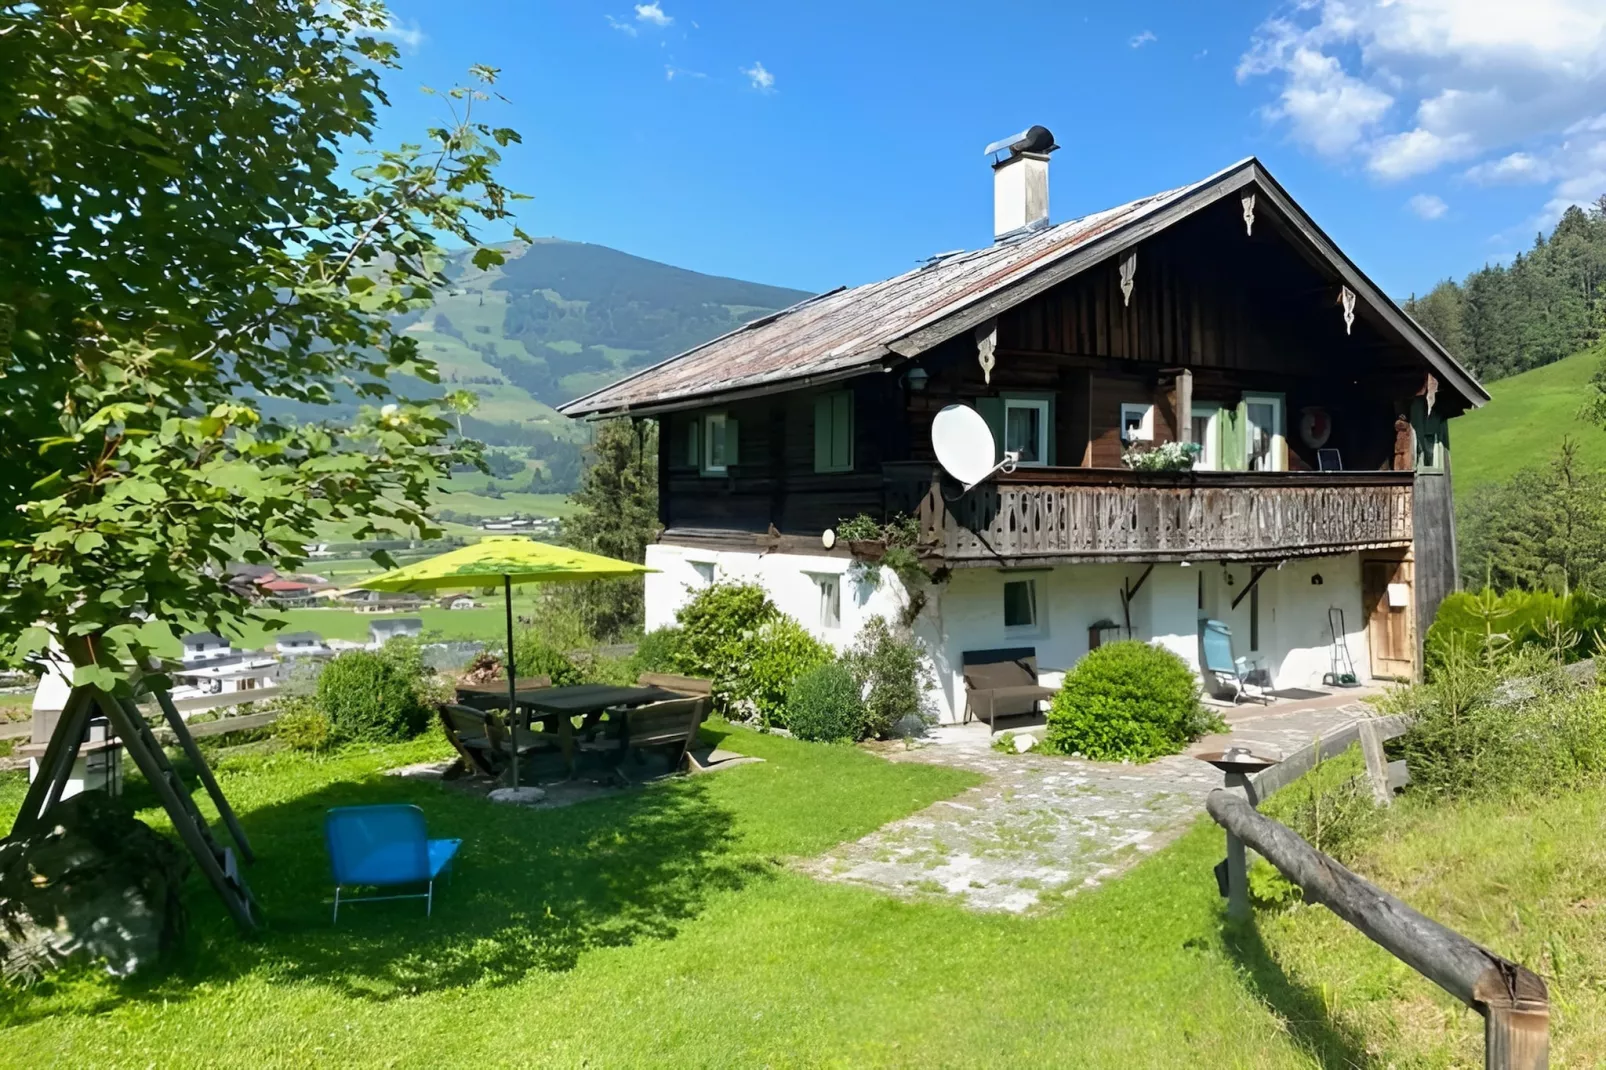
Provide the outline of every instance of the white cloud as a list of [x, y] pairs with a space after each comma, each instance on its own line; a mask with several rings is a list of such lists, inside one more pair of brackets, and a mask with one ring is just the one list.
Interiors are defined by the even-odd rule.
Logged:
[[611, 15], [604, 15], [605, 18], [610, 27], [632, 37], [637, 36], [638, 32], [637, 28], [632, 23], [620, 21]]
[[1448, 213], [1448, 204], [1438, 196], [1430, 194], [1416, 194], [1408, 200], [1407, 207], [1419, 218], [1430, 221], [1440, 219]]
[[678, 78], [705, 79], [707, 75], [703, 72], [688, 69], [666, 64], [665, 69], [666, 80], [672, 81]]
[[388, 14], [384, 28], [366, 31], [376, 38], [393, 41], [400, 47], [409, 51], [416, 51], [427, 38], [416, 22], [403, 23]]
[[1129, 41], [1130, 47], [1134, 49], [1140, 48], [1147, 44], [1157, 41], [1157, 36], [1151, 31], [1146, 29], [1141, 32], [1133, 36]]
[[774, 92], [775, 76], [765, 68], [761, 62], [755, 61], [752, 67], [739, 69], [741, 73], [748, 77], [752, 88], [763, 93]]
[[666, 27], [673, 22], [673, 18], [663, 11], [658, 0], [653, 0], [653, 2], [644, 4], [636, 4], [634, 8], [636, 20], [660, 27]]
[[1599, 175], [1606, 165], [1606, 117], [1598, 114], [1606, 95], [1606, 2], [1591, 0], [1296, 0], [1287, 14], [1266, 20], [1258, 29], [1238, 68], [1239, 81], [1267, 78], [1277, 95], [1262, 113], [1286, 127], [1292, 138], [1324, 156], [1358, 162], [1381, 181], [1397, 181], [1465, 164], [1464, 177], [1476, 182], [1551, 182], [1553, 205], [1600, 195]]

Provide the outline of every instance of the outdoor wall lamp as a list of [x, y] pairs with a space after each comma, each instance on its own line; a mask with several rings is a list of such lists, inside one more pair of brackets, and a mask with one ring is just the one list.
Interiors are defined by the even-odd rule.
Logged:
[[904, 376], [905, 385], [912, 391], [919, 392], [924, 390], [929, 380], [929, 374], [922, 367], [914, 366]]

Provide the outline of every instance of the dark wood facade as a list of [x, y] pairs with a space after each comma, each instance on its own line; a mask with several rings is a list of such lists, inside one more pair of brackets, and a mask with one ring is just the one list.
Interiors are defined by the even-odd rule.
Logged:
[[[1249, 239], [1236, 205], [1219, 202], [1141, 244], [1131, 297], [1122, 294], [1116, 257], [999, 314], [994, 367], [985, 375], [972, 334], [947, 341], [904, 366], [820, 387], [748, 397], [716, 407], [737, 426], [738, 454], [723, 474], [708, 474], [687, 447], [690, 426], [713, 409], [663, 415], [661, 517], [668, 541], [709, 541], [817, 549], [821, 532], [854, 515], [922, 511], [931, 556], [950, 566], [1125, 560], [1271, 559], [1360, 550], [1414, 551], [1426, 618], [1456, 582], [1444, 420], [1466, 404], [1448, 392], [1434, 399], [1435, 471], [1418, 474], [1411, 427], [1422, 425], [1436, 383], [1417, 353], [1363, 317], [1346, 326], [1336, 287], [1272, 216], [1263, 217]], [[1122, 466], [1122, 405], [1152, 405], [1152, 442], [1191, 437], [1186, 414], [1240, 405], [1246, 394], [1274, 396], [1281, 401], [1283, 448], [1272, 471], [1213, 471], [1165, 475], [1133, 473]], [[979, 407], [1012, 396], [1050, 399], [1051, 453], [1046, 467], [1023, 468], [960, 497], [949, 482], [947, 502], [933, 483], [932, 418], [955, 401]], [[814, 410], [816, 397], [835, 390], [851, 392], [853, 457], [849, 471], [816, 472]], [[1319, 473], [1317, 451], [1299, 432], [1304, 411], [1317, 409], [1331, 424], [1325, 448], [1339, 451], [1344, 471]]]

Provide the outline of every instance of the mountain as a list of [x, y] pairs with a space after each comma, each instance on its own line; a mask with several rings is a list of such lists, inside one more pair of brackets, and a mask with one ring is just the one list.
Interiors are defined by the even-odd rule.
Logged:
[[1606, 470], [1606, 431], [1577, 417], [1588, 394], [1588, 383], [1606, 357], [1606, 343], [1540, 367], [1486, 384], [1493, 398], [1484, 408], [1466, 413], [1451, 424], [1452, 464], [1456, 494], [1464, 500], [1473, 488], [1506, 480], [1519, 469], [1542, 466], [1554, 456], [1564, 437], [1571, 437], [1578, 445], [1580, 459], [1588, 470]]
[[480, 406], [464, 429], [493, 445], [541, 447], [546, 436], [572, 437], [572, 428], [552, 407], [602, 386], [633, 369], [654, 363], [809, 296], [806, 292], [698, 273], [592, 244], [546, 239], [504, 247], [506, 263], [484, 271], [472, 267], [465, 252], [454, 257], [448, 269], [451, 286], [430, 309], [409, 316], [405, 328], [438, 365], [447, 388], [468, 388], [480, 396]]

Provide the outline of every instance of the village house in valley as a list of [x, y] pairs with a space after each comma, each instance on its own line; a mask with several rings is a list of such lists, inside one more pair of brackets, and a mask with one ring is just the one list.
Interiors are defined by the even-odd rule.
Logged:
[[[1487, 400], [1485, 390], [1342, 253], [1255, 158], [1197, 182], [1056, 225], [1048, 220], [1049, 133], [1038, 126], [995, 157], [995, 244], [977, 251], [944, 254], [894, 279], [822, 294], [565, 405], [567, 415], [659, 419], [661, 537], [648, 550], [647, 627], [666, 625], [693, 589], [719, 579], [758, 581], [787, 613], [842, 646], [870, 615], [899, 616], [906, 592], [888, 571], [873, 585], [851, 573], [852, 549], [831, 534], [846, 517], [918, 517], [921, 556], [936, 579], [913, 628], [937, 667], [943, 718], [965, 716], [964, 653], [999, 648], [1032, 648], [1049, 685], [1096, 643], [1127, 634], [1165, 647], [1199, 667], [1203, 620], [1225, 622], [1236, 654], [1251, 656], [1276, 688], [1316, 687], [1333, 668], [1335, 624], [1359, 678], [1411, 678], [1420, 671], [1421, 635], [1456, 578], [1448, 421]], [[953, 403], [974, 407], [1019, 465], [966, 492], [935, 463], [932, 419]], [[1136, 471], [1122, 463], [1127, 451], [1170, 442], [1198, 443], [1193, 471]]]

